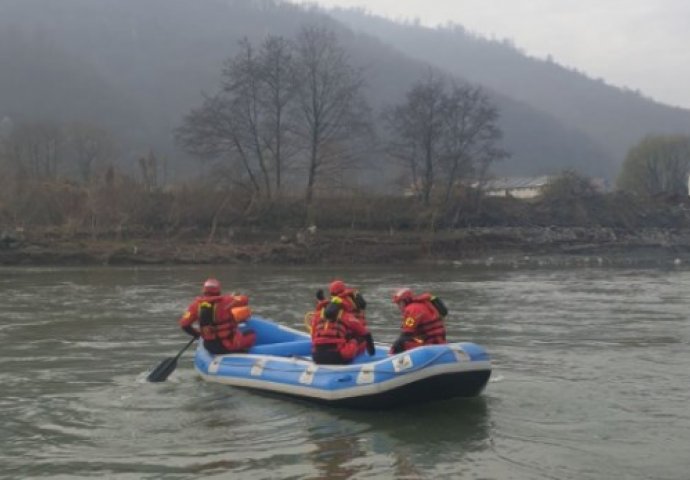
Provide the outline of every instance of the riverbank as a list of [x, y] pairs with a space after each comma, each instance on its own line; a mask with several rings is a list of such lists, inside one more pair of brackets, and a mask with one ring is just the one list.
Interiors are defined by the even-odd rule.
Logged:
[[80, 265], [233, 264], [246, 263], [269, 264], [303, 264], [348, 263], [363, 264], [417, 262], [493, 262], [503, 258], [522, 258], [526, 256], [570, 255], [599, 256], [638, 252], [666, 253], [679, 258], [690, 256], [690, 230], [650, 229], [627, 231], [596, 227], [547, 227], [493, 227], [489, 228], [469, 228], [438, 232], [398, 231], [323, 231], [316, 229], [285, 232], [251, 230], [226, 232], [218, 235], [211, 241], [204, 235], [192, 232], [173, 236], [132, 234], [127, 237], [96, 238], [83, 235], [67, 234], [49, 230], [11, 233], [4, 233], [0, 243], [0, 265]]

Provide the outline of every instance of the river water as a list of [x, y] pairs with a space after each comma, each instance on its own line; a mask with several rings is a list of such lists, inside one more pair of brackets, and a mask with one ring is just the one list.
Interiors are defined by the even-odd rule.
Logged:
[[[401, 269], [394, 267], [258, 267], [254, 266], [145, 268], [0, 268], [0, 478], [91, 478], [140, 479], [225, 478], [269, 479], [402, 478], [524, 479], [690, 479], [690, 268], [661, 262], [652, 267], [566, 266], [543, 265], [511, 268], [454, 266]], [[392, 290], [405, 284], [440, 295], [451, 310], [448, 325], [450, 339], [475, 341], [489, 349], [495, 370], [485, 392], [476, 399], [461, 399], [384, 412], [342, 410], [267, 397], [226, 386], [201, 382], [192, 368], [192, 350], [185, 354], [173, 376], [163, 384], [145, 383], [146, 372], [182, 347], [187, 339], [175, 322], [208, 274], [216, 275], [228, 289], [249, 294], [256, 313], [301, 328], [304, 313], [313, 305], [313, 292], [336, 274], [362, 289], [368, 301], [370, 325], [377, 341], [390, 341], [397, 336], [398, 312], [389, 300]]]

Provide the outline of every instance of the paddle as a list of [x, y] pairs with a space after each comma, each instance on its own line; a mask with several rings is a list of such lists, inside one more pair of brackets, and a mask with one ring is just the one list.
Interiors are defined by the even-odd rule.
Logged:
[[177, 367], [177, 362], [180, 357], [186, 350], [197, 338], [193, 337], [180, 351], [175, 357], [170, 357], [161, 362], [148, 376], [147, 379], [150, 382], [164, 382], [168, 377]]
[[376, 353], [375, 344], [374, 346], [373, 338], [371, 333], [367, 333], [365, 337], [364, 336], [366, 343], [367, 348], [367, 352], [369, 356], [374, 356]]

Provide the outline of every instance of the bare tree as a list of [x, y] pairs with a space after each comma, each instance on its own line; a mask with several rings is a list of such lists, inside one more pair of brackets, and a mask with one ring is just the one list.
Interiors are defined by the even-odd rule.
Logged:
[[298, 127], [306, 146], [307, 156], [307, 181], [305, 198], [308, 205], [312, 203], [315, 187], [320, 174], [329, 167], [342, 168], [356, 159], [359, 152], [351, 148], [343, 148], [347, 145], [351, 146], [363, 135], [367, 132], [369, 115], [368, 108], [362, 94], [363, 80], [361, 73], [350, 65], [347, 54], [338, 41], [334, 32], [322, 27], [310, 26], [302, 29], [297, 36], [295, 44], [295, 69], [296, 73], [299, 119]]
[[80, 123], [74, 123], [68, 126], [66, 133], [66, 139], [68, 151], [82, 181], [87, 185], [91, 180], [94, 169], [99, 164], [104, 165], [111, 161], [114, 157], [116, 153], [116, 145], [112, 136], [108, 131], [96, 126]]
[[9, 163], [19, 176], [35, 179], [53, 178], [57, 176], [64, 145], [64, 135], [61, 127], [57, 124], [49, 122], [20, 124], [11, 132], [5, 142], [5, 154]]
[[507, 155], [498, 145], [502, 133], [497, 125], [498, 112], [480, 88], [466, 85], [453, 85], [448, 94], [446, 83], [429, 72], [428, 78], [415, 84], [407, 94], [405, 102], [387, 110], [383, 116], [391, 136], [388, 145], [389, 154], [402, 161], [409, 169], [414, 187], [424, 205], [429, 205], [432, 191], [435, 187], [439, 173], [445, 174], [443, 203], [448, 203], [454, 187], [462, 177], [484, 178], [491, 164]]
[[444, 173], [446, 182], [444, 198], [444, 204], [448, 204], [453, 189], [459, 179], [473, 177], [481, 185], [485, 181], [489, 167], [495, 162], [506, 157], [507, 153], [497, 145], [502, 136], [502, 132], [497, 125], [498, 111], [480, 87], [475, 87], [466, 85], [453, 85], [451, 91], [446, 100], [444, 111], [444, 119], [445, 127], [440, 166]]
[[258, 167], [266, 196], [270, 199], [272, 190], [267, 158], [265, 154], [262, 128], [264, 113], [261, 103], [262, 91], [261, 76], [262, 72], [253, 47], [245, 37], [240, 43], [240, 53], [231, 61], [227, 62], [223, 74], [222, 90], [224, 95], [233, 106], [234, 122], [237, 128], [238, 141], [243, 145], [244, 151], [253, 156]]
[[259, 60], [261, 71], [261, 82], [265, 94], [259, 99], [265, 113], [265, 146], [272, 155], [274, 170], [276, 192], [280, 194], [282, 187], [284, 172], [287, 161], [294, 155], [295, 145], [290, 140], [291, 121], [289, 114], [289, 106], [294, 99], [296, 88], [292, 52], [292, 45], [284, 37], [268, 36], [264, 42], [260, 51]]
[[253, 165], [251, 154], [247, 149], [242, 137], [241, 127], [238, 122], [234, 109], [234, 103], [220, 94], [209, 97], [205, 97], [203, 105], [187, 114], [182, 126], [176, 130], [176, 139], [186, 151], [203, 158], [215, 158], [222, 157], [227, 158], [232, 167], [236, 164], [241, 168], [234, 169], [233, 181], [241, 180], [243, 171], [250, 183], [253, 194], [257, 196], [261, 194], [261, 186]]
[[278, 192], [282, 186], [285, 161], [292, 151], [288, 136], [288, 105], [294, 98], [294, 84], [292, 72], [290, 43], [281, 37], [268, 37], [257, 54], [253, 46], [246, 38], [240, 41], [238, 54], [225, 62], [221, 80], [221, 89], [216, 95], [205, 98], [203, 105], [188, 114], [183, 124], [176, 132], [178, 141], [189, 152], [207, 158], [226, 157], [233, 164], [238, 164], [251, 184], [254, 195], [271, 199], [274, 187]]
[[429, 205], [431, 191], [434, 185], [435, 177], [435, 169], [441, 155], [444, 131], [446, 124], [444, 120], [444, 111], [446, 99], [444, 92], [444, 82], [436, 78], [430, 73], [427, 79], [414, 85], [407, 94], [405, 103], [387, 110], [384, 116], [388, 130], [391, 134], [391, 139], [389, 143], [389, 151], [394, 157], [402, 160], [410, 168], [413, 188], [417, 191], [424, 205]]
[[307, 27], [301, 31], [294, 43], [280, 37], [267, 37], [257, 54], [248, 39], [240, 41], [240, 52], [231, 60], [227, 61], [222, 76], [222, 89], [217, 95], [206, 97], [203, 106], [189, 113], [177, 133], [177, 139], [187, 151], [206, 158], [223, 156], [241, 165], [252, 186], [255, 195], [270, 199], [283, 188], [286, 166], [299, 150], [306, 151], [307, 188], [306, 193], [307, 204], [311, 202], [318, 176], [330, 167], [351, 165], [361, 152], [351, 147], [359, 137], [367, 133], [369, 111], [361, 93], [362, 79], [360, 72], [351, 67], [344, 49], [339, 45], [333, 32], [318, 27]]
[[156, 155], [153, 150], [149, 150], [148, 154], [139, 158], [138, 162], [142, 177], [144, 189], [147, 192], [151, 193], [159, 187], [161, 181], [160, 174], [164, 169], [166, 161], [165, 158], [161, 158]]

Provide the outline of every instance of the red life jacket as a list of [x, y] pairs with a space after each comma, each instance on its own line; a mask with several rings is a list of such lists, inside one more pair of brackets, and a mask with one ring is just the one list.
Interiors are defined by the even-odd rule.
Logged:
[[366, 325], [366, 318], [364, 308], [366, 303], [358, 292], [353, 289], [347, 289], [337, 295], [332, 296], [332, 299], [339, 298], [346, 312], [352, 313], [362, 324]]
[[233, 337], [237, 326], [236, 323], [227, 309], [223, 297], [204, 297], [198, 300], [198, 318], [201, 337], [207, 341], [228, 339]]
[[329, 344], [338, 345], [345, 343], [348, 331], [346, 327], [340, 319], [330, 320], [324, 317], [323, 309], [314, 323], [312, 334], [312, 343], [315, 345]]
[[[420, 337], [424, 344], [433, 344], [446, 343], [446, 329], [441, 315], [431, 302], [432, 297], [429, 293], [415, 297], [412, 301], [406, 308], [404, 323], [407, 317], [412, 316], [417, 320], [413, 334]], [[409, 307], [411, 312], [406, 311]], [[410, 315], [413, 311], [414, 315]]]

